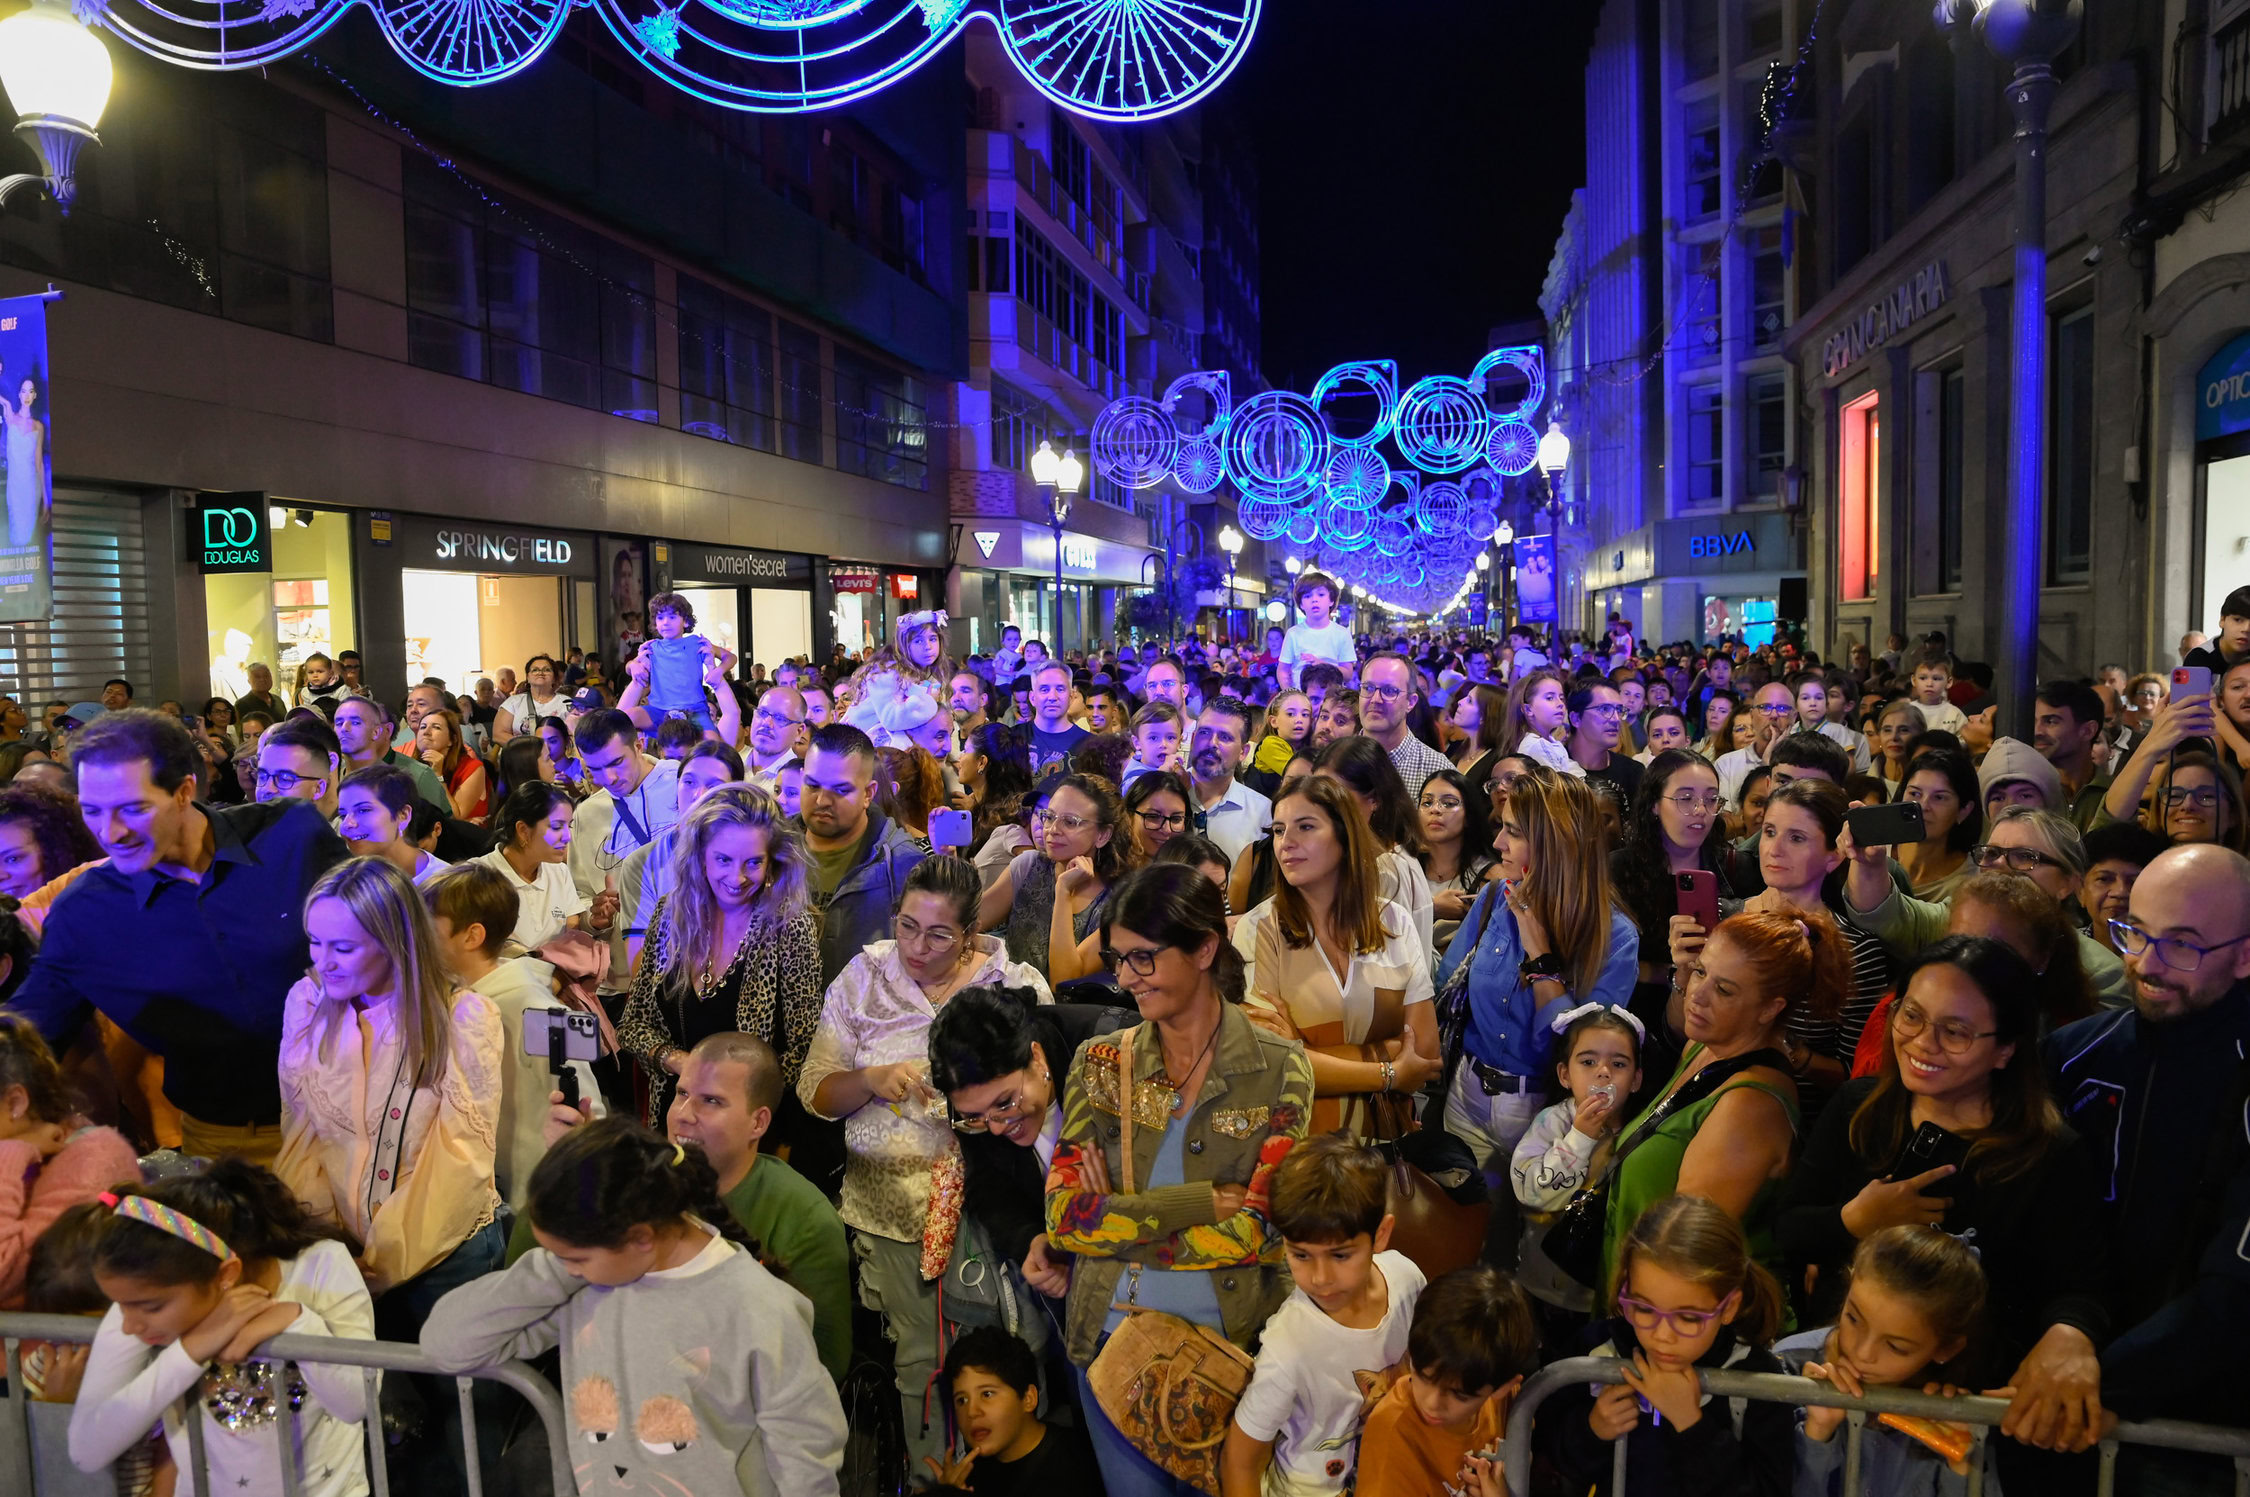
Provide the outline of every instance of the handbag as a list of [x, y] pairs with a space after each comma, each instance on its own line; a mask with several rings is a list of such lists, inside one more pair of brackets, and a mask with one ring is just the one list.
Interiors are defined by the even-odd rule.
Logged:
[[995, 1250], [987, 1230], [971, 1216], [962, 1215], [952, 1252], [937, 1288], [939, 1317], [962, 1326], [998, 1325], [1013, 1335], [1021, 1332], [1023, 1297], [1015, 1280], [1016, 1268]]
[[[1395, 1219], [1389, 1246], [1407, 1256], [1431, 1280], [1480, 1260], [1485, 1245], [1491, 1207], [1481, 1176], [1466, 1146], [1441, 1131], [1414, 1129], [1408, 1099], [1384, 1093], [1370, 1100], [1377, 1127], [1374, 1143], [1391, 1163], [1389, 1212]], [[1477, 1190], [1442, 1185], [1423, 1164], [1444, 1164], [1450, 1143], [1469, 1164], [1467, 1176], [1476, 1180]]]
[[1599, 1178], [1582, 1187], [1561, 1210], [1540, 1240], [1540, 1249], [1556, 1268], [1578, 1283], [1598, 1292], [1602, 1275], [1601, 1249], [1607, 1233], [1608, 1194], [1620, 1165], [1631, 1152], [1648, 1139], [1674, 1110], [1704, 1099], [1737, 1074], [1758, 1064], [1787, 1069], [1787, 1057], [1767, 1048], [1714, 1063], [1686, 1081], [1633, 1122], [1630, 1140], [1621, 1140]]
[[[1168, 1313], [1135, 1308], [1106, 1340], [1086, 1373], [1090, 1389], [1110, 1424], [1141, 1454], [1171, 1476], [1220, 1497], [1220, 1454], [1236, 1407], [1249, 1382], [1254, 1359], [1216, 1330]], [[1133, 1194], [1133, 1048], [1137, 1026], [1117, 1033], [1122, 1118], [1119, 1193]]]

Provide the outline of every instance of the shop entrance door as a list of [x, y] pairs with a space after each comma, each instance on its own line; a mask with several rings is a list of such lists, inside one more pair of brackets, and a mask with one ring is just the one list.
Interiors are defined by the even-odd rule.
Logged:
[[2250, 579], [2250, 456], [2237, 456], [2208, 462], [2205, 467], [2205, 520], [2201, 583], [2202, 616], [2189, 620], [2189, 627], [2209, 633], [2217, 632], [2219, 607], [2230, 592]]
[[522, 670], [521, 662], [536, 653], [560, 653], [563, 639], [562, 582], [561, 577], [455, 573], [408, 569], [402, 572], [403, 611], [410, 631], [405, 641], [410, 683], [434, 676], [445, 681], [452, 695], [470, 694], [478, 677], [493, 675], [502, 664]]

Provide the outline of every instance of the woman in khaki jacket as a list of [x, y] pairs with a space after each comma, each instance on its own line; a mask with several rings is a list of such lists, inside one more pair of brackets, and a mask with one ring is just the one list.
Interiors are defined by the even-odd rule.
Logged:
[[1254, 1026], [1243, 1012], [1243, 962], [1229, 941], [1219, 888], [1198, 871], [1181, 865], [1150, 865], [1119, 882], [1103, 918], [1104, 959], [1137, 1004], [1143, 1023], [1081, 1045], [1068, 1074], [1061, 1133], [1047, 1182], [1046, 1220], [1052, 1244], [1077, 1256], [1068, 1302], [1065, 1348], [1077, 1369], [1095, 1452], [1112, 1493], [1190, 1491], [1135, 1452], [1108, 1422], [1085, 1377], [1101, 1345], [1133, 1307], [1162, 1310], [1217, 1329], [1245, 1348], [1291, 1287], [1266, 1209], [1272, 1172], [1306, 1131], [1313, 1092], [1312, 1070], [1299, 1044]]

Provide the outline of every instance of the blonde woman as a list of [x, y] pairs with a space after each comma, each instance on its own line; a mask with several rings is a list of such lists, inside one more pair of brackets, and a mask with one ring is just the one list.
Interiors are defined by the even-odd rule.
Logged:
[[821, 1011], [819, 919], [806, 894], [807, 857], [801, 835], [764, 786], [732, 782], [709, 789], [677, 824], [671, 891], [655, 908], [618, 1029], [619, 1047], [641, 1059], [650, 1083], [646, 1122], [661, 1129], [688, 1053], [709, 1035], [741, 1031], [769, 1041], [781, 1061], [785, 1099], [769, 1136], [777, 1147], [803, 1128], [802, 1111], [787, 1094], [793, 1094]]
[[1551, 1073], [1549, 1024], [1556, 1015], [1586, 1002], [1626, 1005], [1637, 981], [1639, 933], [1614, 896], [1608, 873], [1608, 832], [1599, 794], [1580, 781], [1532, 767], [1507, 797], [1494, 847], [1500, 856], [1499, 881], [1486, 887], [1463, 921], [1437, 976], [1441, 989], [1460, 965], [1468, 963], [1466, 1011], [1443, 1126], [1472, 1147], [1495, 1189], [1507, 1178], [1514, 1146], [1544, 1103]]
[[1377, 840], [1358, 802], [1342, 782], [1320, 775], [1298, 780], [1274, 805], [1279, 884], [1273, 897], [1245, 914], [1232, 936], [1248, 963], [1247, 1013], [1255, 1024], [1302, 1043], [1313, 1070], [1315, 1101], [1310, 1128], [1316, 1134], [1346, 1129], [1362, 1141], [1376, 1136], [1380, 1124], [1372, 1104], [1375, 1096], [1416, 1093], [1442, 1070], [1429, 962], [1405, 910], [1381, 898]]

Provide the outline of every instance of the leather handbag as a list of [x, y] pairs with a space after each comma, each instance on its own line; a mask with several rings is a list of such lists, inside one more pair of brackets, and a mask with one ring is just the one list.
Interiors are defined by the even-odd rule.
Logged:
[[[1485, 1245], [1491, 1206], [1482, 1191], [1462, 1191], [1463, 1199], [1433, 1177], [1421, 1164], [1439, 1162], [1437, 1154], [1424, 1144], [1451, 1140], [1449, 1134], [1416, 1131], [1408, 1099], [1385, 1093], [1372, 1099], [1376, 1128], [1375, 1144], [1388, 1157], [1392, 1174], [1389, 1209], [1395, 1220], [1389, 1246], [1407, 1256], [1431, 1280], [1480, 1260]], [[1470, 1174], [1483, 1183], [1471, 1160]]]
[[[1221, 1452], [1234, 1410], [1250, 1380], [1254, 1359], [1216, 1330], [1164, 1312], [1136, 1309], [1108, 1336], [1087, 1372], [1094, 1397], [1114, 1428], [1146, 1458], [1175, 1478], [1219, 1497]], [[1137, 1026], [1117, 1032], [1122, 1120], [1119, 1193], [1134, 1193], [1133, 1049]]]

